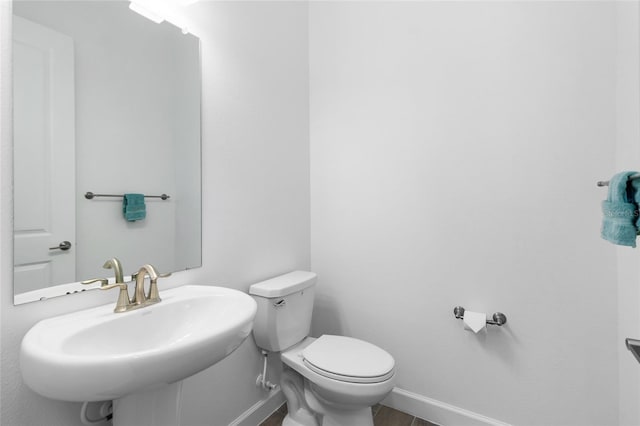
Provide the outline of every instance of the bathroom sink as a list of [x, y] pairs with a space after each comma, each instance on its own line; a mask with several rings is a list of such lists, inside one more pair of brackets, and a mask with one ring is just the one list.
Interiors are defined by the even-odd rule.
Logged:
[[113, 313], [114, 303], [43, 320], [29, 330], [22, 341], [20, 356], [20, 366], [25, 383], [34, 391], [48, 398], [69, 401], [97, 401], [121, 398], [125, 395], [142, 392], [179, 381], [213, 365], [233, 352], [251, 332], [257, 304], [249, 295], [236, 290], [221, 287], [188, 285], [161, 292], [162, 301], [154, 305], [124, 313]]

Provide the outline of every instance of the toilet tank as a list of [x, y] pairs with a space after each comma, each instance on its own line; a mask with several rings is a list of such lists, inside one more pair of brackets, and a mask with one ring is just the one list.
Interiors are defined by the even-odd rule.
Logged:
[[250, 286], [249, 294], [253, 296], [257, 303], [257, 312], [254, 322], [253, 332], [256, 343], [260, 348], [275, 352], [282, 351], [301, 341], [309, 335], [315, 290], [316, 274], [308, 271], [295, 271]]

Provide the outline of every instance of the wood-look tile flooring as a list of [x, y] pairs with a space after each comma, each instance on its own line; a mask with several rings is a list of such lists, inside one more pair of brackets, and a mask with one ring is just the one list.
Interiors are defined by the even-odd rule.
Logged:
[[[372, 408], [373, 412], [373, 416], [374, 426], [438, 426], [432, 423], [386, 406], [381, 405], [377, 405]], [[287, 412], [286, 404], [284, 404], [266, 420], [259, 425], [262, 426], [281, 426], [284, 418], [286, 416]], [[358, 426], [356, 425], [344, 425], [347, 426]]]

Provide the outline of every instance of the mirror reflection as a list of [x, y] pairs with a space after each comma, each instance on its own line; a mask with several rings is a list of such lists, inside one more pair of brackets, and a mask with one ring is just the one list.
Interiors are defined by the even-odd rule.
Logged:
[[[126, 1], [16, 1], [13, 6], [14, 114], [14, 303], [20, 303], [84, 290], [79, 281], [100, 277], [112, 277], [112, 271], [101, 268], [107, 259], [118, 257], [127, 276], [144, 264], [150, 263], [163, 273], [201, 266], [200, 79], [199, 40], [168, 23], [157, 24], [131, 11]], [[88, 192], [115, 196], [86, 198]], [[123, 197], [126, 193], [129, 204], [124, 206]], [[150, 197], [168, 194], [167, 199]]]

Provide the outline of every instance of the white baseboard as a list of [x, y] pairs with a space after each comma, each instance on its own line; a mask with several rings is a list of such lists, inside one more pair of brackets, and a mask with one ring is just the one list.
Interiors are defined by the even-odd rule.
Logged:
[[265, 398], [257, 402], [236, 419], [228, 425], [230, 426], [257, 426], [274, 412], [285, 402], [285, 398], [280, 388], [273, 391]]
[[395, 387], [392, 391], [382, 402], [382, 404], [404, 412], [442, 426], [510, 426], [508, 423], [502, 422], [455, 406], [430, 398]]
[[[442, 426], [512, 426], [507, 423], [458, 407], [396, 387], [382, 402], [382, 404]], [[279, 408], [286, 401], [283, 392], [279, 389], [272, 392], [265, 398], [257, 402], [231, 423], [228, 426], [254, 426], [258, 425]]]

